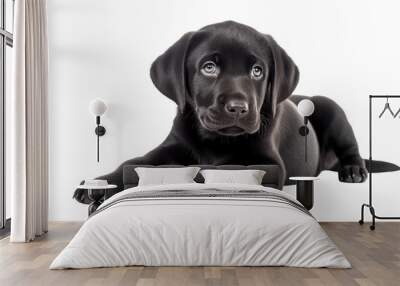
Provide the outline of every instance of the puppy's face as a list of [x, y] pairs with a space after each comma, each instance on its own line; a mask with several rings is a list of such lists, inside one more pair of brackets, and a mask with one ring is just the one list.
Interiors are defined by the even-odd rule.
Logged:
[[270, 63], [270, 57], [264, 54], [256, 37], [250, 34], [243, 37], [238, 37], [224, 33], [206, 32], [197, 37], [197, 43], [189, 52], [186, 63], [187, 75], [187, 86], [191, 100], [187, 103], [192, 104], [201, 125], [206, 130], [227, 136], [236, 136], [244, 134], [251, 134], [257, 132], [260, 126], [260, 113], [266, 93]]
[[158, 89], [165, 95], [177, 103], [182, 113], [190, 106], [194, 111], [202, 130], [212, 134], [226, 136], [237, 136], [245, 134], [253, 134], [259, 130], [262, 118], [273, 120], [277, 105], [291, 94], [297, 84], [299, 74], [296, 66], [287, 54], [270, 36], [262, 34], [247, 26], [231, 21], [207, 26], [198, 31], [187, 33], [155, 61], [151, 68], [151, 78]]

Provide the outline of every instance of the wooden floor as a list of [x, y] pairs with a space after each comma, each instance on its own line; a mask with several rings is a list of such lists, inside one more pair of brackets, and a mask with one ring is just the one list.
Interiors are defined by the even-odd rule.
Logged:
[[70, 286], [81, 285], [133, 285], [142, 286], [165, 285], [169, 286], [190, 285], [253, 285], [257, 286], [266, 285], [380, 285], [385, 286], [400, 285], [400, 223], [382, 223], [377, 224], [377, 229], [373, 232], [369, 230], [368, 225], [361, 226], [356, 223], [322, 223], [323, 227], [344, 253], [352, 264], [353, 268], [348, 270], [332, 269], [312, 269], [277, 267], [132, 267], [77, 270], [48, 270], [48, 266], [54, 258], [58, 254], [80, 227], [80, 223], [52, 223], [48, 234], [34, 242], [27, 244], [10, 244], [7, 238], [0, 241], [0, 286], [35, 285], [66, 285]]

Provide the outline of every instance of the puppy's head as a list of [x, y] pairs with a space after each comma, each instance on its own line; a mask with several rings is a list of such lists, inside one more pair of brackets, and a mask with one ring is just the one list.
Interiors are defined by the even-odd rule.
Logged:
[[155, 60], [151, 68], [151, 77], [156, 87], [165, 95], [177, 103], [181, 112], [190, 106], [194, 110], [202, 128], [207, 132], [227, 136], [236, 136], [246, 134], [253, 134], [259, 130], [262, 119], [270, 120], [274, 118], [277, 104], [289, 97], [297, 85], [299, 74], [297, 67], [287, 54], [270, 36], [262, 34], [247, 26], [230, 21], [204, 27], [199, 31], [187, 33], [163, 54]]

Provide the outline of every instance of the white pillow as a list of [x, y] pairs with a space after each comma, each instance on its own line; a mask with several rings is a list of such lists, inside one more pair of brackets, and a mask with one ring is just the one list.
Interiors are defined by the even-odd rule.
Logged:
[[264, 176], [266, 172], [261, 170], [228, 170], [208, 169], [199, 171], [205, 179], [205, 183], [229, 183], [240, 184], [257, 185], [261, 185]]
[[137, 173], [139, 178], [138, 186], [153, 185], [178, 184], [190, 183], [194, 183], [194, 179], [201, 168], [197, 167], [167, 168], [154, 168], [138, 167], [134, 169]]

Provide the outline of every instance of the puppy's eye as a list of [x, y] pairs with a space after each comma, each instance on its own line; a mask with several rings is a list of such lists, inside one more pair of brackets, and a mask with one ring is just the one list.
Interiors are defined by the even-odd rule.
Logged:
[[257, 79], [261, 79], [263, 76], [263, 71], [262, 67], [258, 65], [254, 65], [252, 68], [251, 73], [252, 78]]
[[218, 72], [218, 69], [216, 64], [212, 61], [208, 61], [204, 63], [201, 69], [202, 73], [207, 76], [216, 76]]

